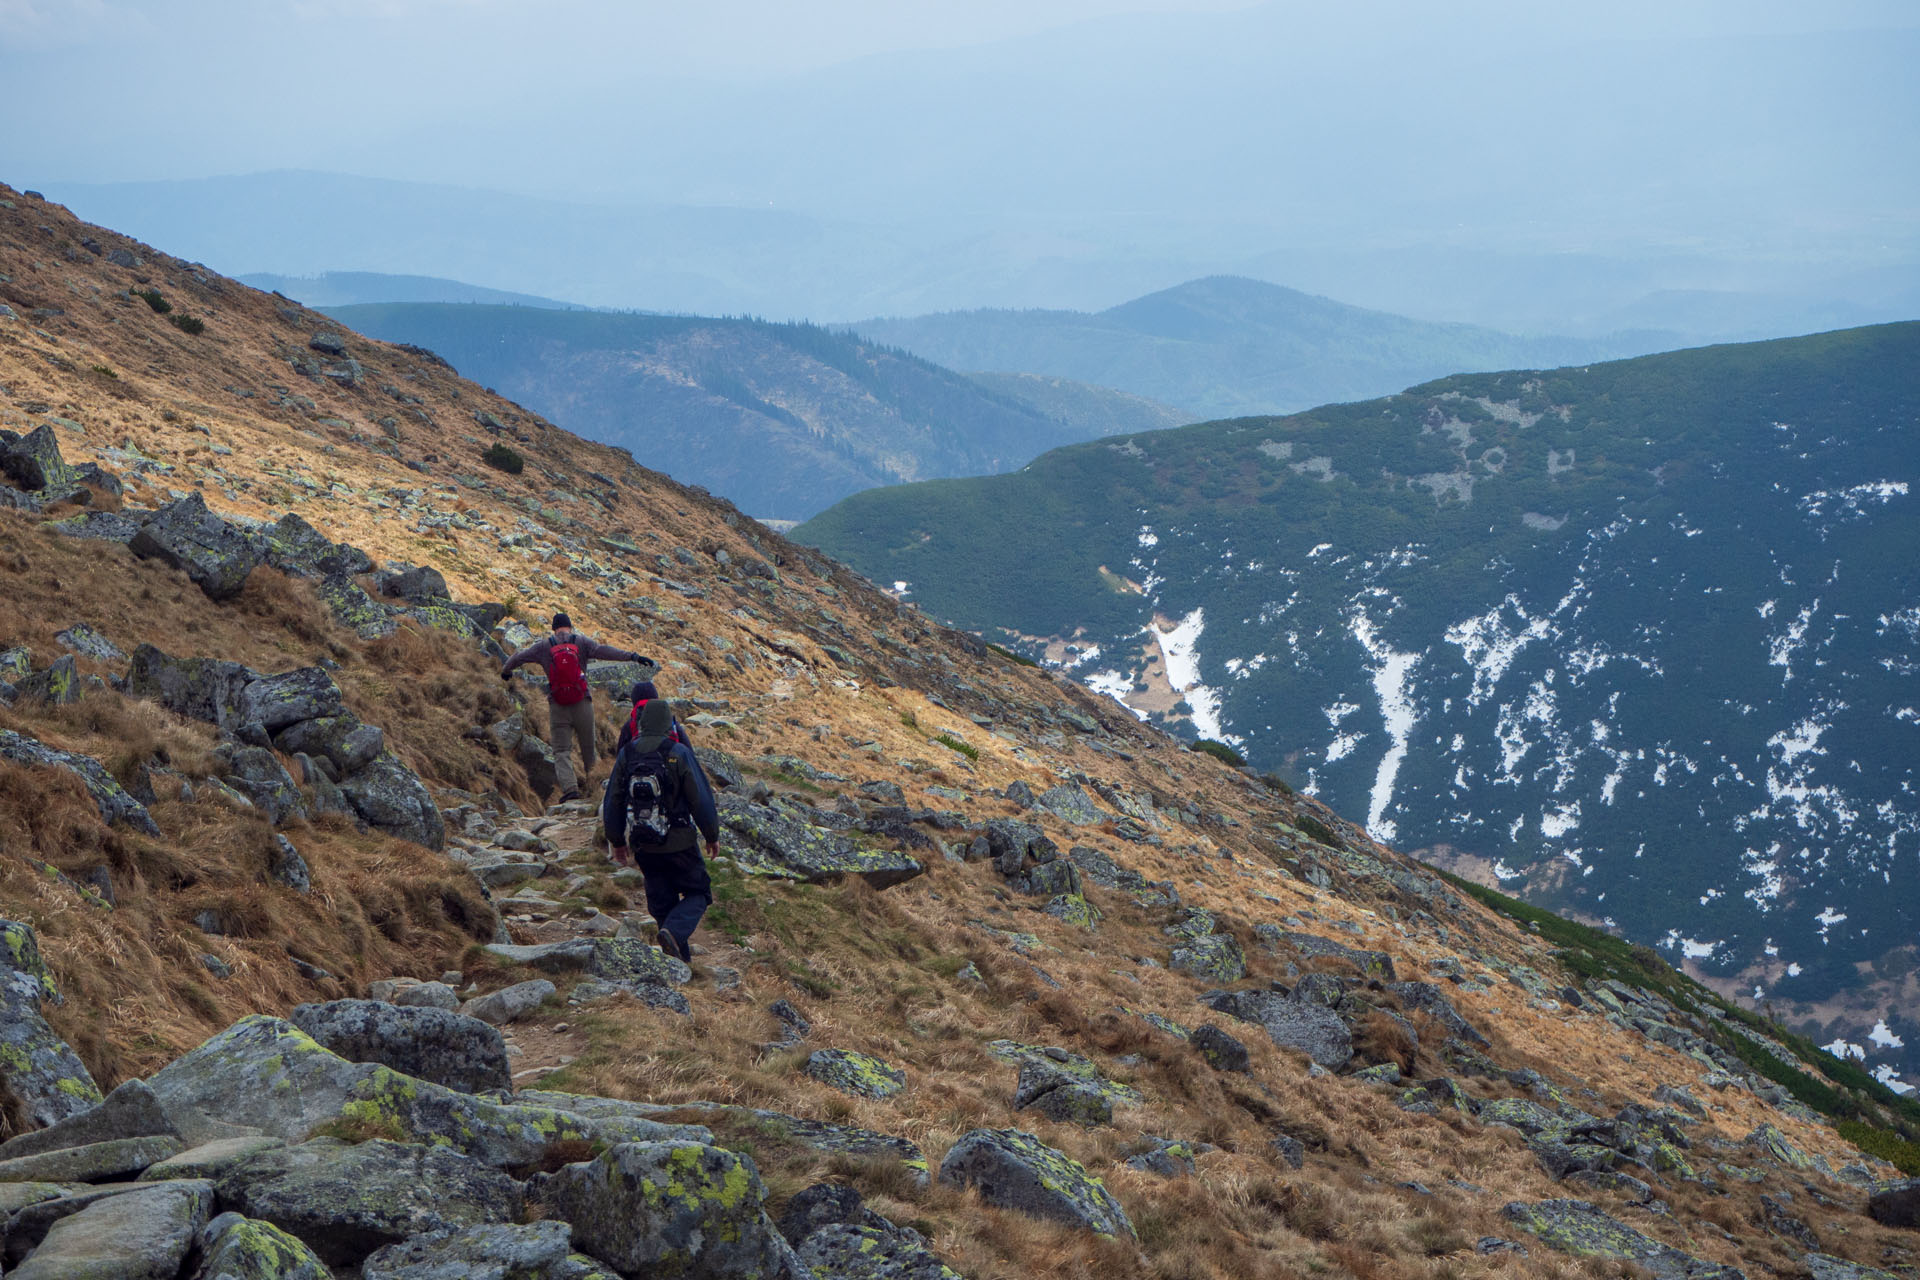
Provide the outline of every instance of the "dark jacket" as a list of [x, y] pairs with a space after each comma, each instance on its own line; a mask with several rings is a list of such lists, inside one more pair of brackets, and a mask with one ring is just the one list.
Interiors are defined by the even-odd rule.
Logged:
[[[630, 710], [629, 719], [620, 729], [615, 749], [616, 753], [627, 745], [634, 738], [636, 719], [635, 714]], [[676, 716], [672, 721], [671, 735], [675, 741], [691, 747], [690, 738]]]
[[[717, 842], [719, 835], [718, 813], [710, 785], [691, 748], [679, 743], [672, 743], [665, 747], [666, 758], [691, 811], [695, 828], [677, 828], [670, 832], [666, 844], [657, 848], [661, 852], [673, 852], [695, 847], [697, 834], [709, 843]], [[658, 740], [642, 738], [622, 748], [616, 757], [613, 773], [607, 785], [602, 810], [602, 821], [609, 840], [624, 846], [628, 837], [628, 789], [634, 764], [643, 747], [650, 750], [660, 745]]]
[[[595, 660], [643, 663], [647, 661], [641, 654], [596, 642], [576, 631], [571, 642], [578, 646], [583, 672], [588, 662]], [[509, 674], [521, 665], [531, 662], [541, 667], [543, 672], [549, 669], [552, 647], [556, 641], [552, 634], [514, 654], [502, 668], [502, 675]], [[592, 697], [591, 685], [587, 696]]]

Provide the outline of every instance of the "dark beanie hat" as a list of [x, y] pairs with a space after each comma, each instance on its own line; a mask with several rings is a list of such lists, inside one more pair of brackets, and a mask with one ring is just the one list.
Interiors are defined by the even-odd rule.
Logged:
[[570, 629], [573, 625], [569, 616], [563, 612], [559, 612], [554, 615], [552, 621], [552, 628], [555, 630], [566, 628]]
[[629, 693], [629, 702], [637, 702], [655, 699], [660, 696], [653, 682], [645, 680], [634, 682]]
[[642, 707], [637, 735], [638, 739], [658, 739], [666, 737], [671, 731], [673, 722], [671, 708], [665, 700], [656, 698], [649, 701]]

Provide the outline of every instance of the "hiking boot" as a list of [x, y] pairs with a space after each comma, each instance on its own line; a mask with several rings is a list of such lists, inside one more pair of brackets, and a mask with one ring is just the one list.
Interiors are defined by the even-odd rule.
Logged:
[[568, 790], [560, 795], [555, 804], [563, 804], [580, 800], [582, 792], [577, 788]]
[[663, 951], [671, 957], [691, 965], [691, 956], [681, 949], [679, 941], [669, 932], [663, 929], [658, 934], [658, 944]]

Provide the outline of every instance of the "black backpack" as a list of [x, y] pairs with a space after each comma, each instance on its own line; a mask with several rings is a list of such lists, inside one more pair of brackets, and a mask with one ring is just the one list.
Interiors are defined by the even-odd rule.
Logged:
[[628, 794], [629, 846], [641, 848], [660, 848], [666, 843], [672, 830], [693, 827], [691, 813], [677, 776], [668, 759], [669, 742], [663, 742], [659, 749], [635, 754], [629, 775]]

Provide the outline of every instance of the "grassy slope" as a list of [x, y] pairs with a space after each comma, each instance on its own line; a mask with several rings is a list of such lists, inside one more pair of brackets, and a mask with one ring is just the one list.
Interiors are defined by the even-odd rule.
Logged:
[[[1467, 957], [1554, 970], [1553, 948], [1477, 905], [1411, 898], [1380, 880], [1338, 875], [1329, 890], [1302, 880], [1271, 838], [1331, 837], [1408, 870], [1323, 809], [1189, 751], [1075, 690], [950, 634], [718, 503], [574, 437], [406, 352], [350, 336], [367, 381], [355, 389], [295, 377], [286, 366], [319, 322], [39, 205], [0, 213], [9, 305], [65, 312], [0, 326], [1, 423], [15, 430], [53, 410], [85, 430], [62, 429], [69, 456], [126, 466], [125, 443], [166, 469], [132, 488], [143, 502], [195, 485], [225, 512], [262, 517], [289, 506], [379, 557], [435, 564], [466, 600], [518, 594], [526, 616], [564, 605], [593, 633], [661, 655], [669, 694], [720, 709], [696, 730], [780, 787], [824, 802], [827, 784], [798, 785], [763, 756], [798, 756], [857, 782], [894, 780], [914, 805], [952, 806], [930, 786], [962, 788], [970, 821], [1018, 812], [994, 794], [1017, 780], [1039, 789], [1074, 771], [1197, 816], [1164, 821], [1158, 846], [1123, 843], [1110, 826], [1048, 828], [1060, 844], [1089, 843], [1212, 911], [1248, 946], [1255, 981], [1285, 978], [1287, 957], [1257, 946], [1252, 927], [1293, 917], [1355, 946], [1387, 946], [1409, 978]], [[745, 881], [723, 866], [707, 946], [741, 974], [739, 987], [694, 986], [692, 1022], [627, 1001], [546, 1011], [512, 1032], [534, 1063], [563, 1043], [575, 1061], [538, 1082], [657, 1101], [742, 1100], [915, 1138], [936, 1162], [948, 1141], [975, 1124], [1030, 1127], [1104, 1177], [1141, 1229], [1137, 1252], [983, 1206], [972, 1194], [912, 1186], [891, 1169], [817, 1158], [761, 1130], [730, 1135], [757, 1156], [778, 1199], [823, 1174], [853, 1181], [971, 1277], [1352, 1276], [1362, 1280], [1614, 1274], [1536, 1248], [1531, 1259], [1478, 1257], [1473, 1239], [1506, 1232], [1501, 1202], [1558, 1194], [1511, 1130], [1398, 1111], [1391, 1091], [1306, 1072], [1300, 1059], [1248, 1034], [1253, 1074], [1226, 1077], [1117, 1007], [1199, 1022], [1201, 982], [1166, 968], [1168, 913], [1095, 888], [1104, 923], [1090, 934], [1043, 915], [986, 867], [932, 856], [926, 876], [886, 892]], [[47, 805], [48, 778], [0, 767], [0, 903], [38, 928], [70, 999], [54, 1016], [109, 1087], [235, 1015], [344, 993], [348, 985], [299, 978], [284, 947], [352, 979], [454, 968], [488, 985], [525, 976], [478, 959], [436, 889], [450, 864], [403, 844], [321, 827], [292, 833], [316, 864], [311, 899], [258, 888], [261, 829], [207, 805], [160, 805], [161, 841], [102, 830], [68, 789]], [[300, 586], [260, 574], [236, 602], [210, 605], [178, 575], [4, 517], [0, 527], [13, 612], [0, 615], [0, 639], [27, 641], [44, 664], [54, 631], [82, 613], [124, 647], [140, 639], [276, 668], [332, 656], [350, 701], [438, 784], [512, 786], [505, 764], [468, 733], [500, 711], [498, 684], [474, 654], [417, 637], [369, 647], [330, 632]], [[1732, 1141], [1766, 1120], [1838, 1162], [1852, 1154], [1830, 1131], [1781, 1115], [1746, 1092], [1706, 1090], [1698, 1064], [1581, 1013], [1547, 1012], [1504, 985], [1454, 996], [1509, 1066], [1536, 1066], [1604, 1107], [1647, 1098], [1659, 1083], [1688, 1083], [1714, 1108], [1705, 1129]], [[1091, 1132], [1008, 1109], [1014, 1073], [984, 1052], [997, 1035], [1071, 1047], [1142, 1090], [1147, 1105]], [[1802, 1176], [1774, 1170], [1720, 1198], [1679, 1180], [1661, 1189], [1675, 1213], [1636, 1224], [1683, 1247], [1748, 1266], [1794, 1267], [1798, 1254], [1750, 1228], [1760, 1191], [1799, 1190]], [[158, 749], [189, 773], [205, 733], [98, 691], [73, 710], [10, 712], [8, 722], [118, 764]], [[816, 1025], [812, 1043], [882, 1054], [908, 1071], [909, 1089], [891, 1104], [847, 1099], [804, 1077], [792, 1052], [768, 1052], [770, 1000], [798, 1001]], [[568, 530], [583, 546], [638, 545], [639, 590], [612, 593], [580, 550], [538, 558], [495, 539], [525, 515]], [[1871, 1264], [1902, 1238], [1857, 1216], [1858, 1193], [1831, 1188], [1839, 1207], [1795, 1198], [1832, 1250]], [[1193, 1178], [1165, 1182], [1116, 1162], [1147, 1132], [1215, 1143]], [[108, 914], [38, 869], [36, 858], [120, 867], [121, 908]], [[496, 416], [530, 462], [519, 478], [482, 472], [476, 411]], [[119, 291], [150, 282], [208, 325], [190, 340]], [[208, 942], [191, 914], [223, 896], [252, 922], [241, 941]], [[467, 525], [423, 532], [392, 494], [420, 487]], [[84, 234], [141, 254], [143, 282], [75, 247]], [[563, 865], [590, 875], [601, 910], [623, 909], [590, 847]], [[390, 441], [376, 424], [399, 403], [381, 385], [407, 388], [420, 412]], [[1306, 1170], [1291, 1171], [1268, 1143], [1283, 1128], [1310, 1146]], [[717, 551], [776, 562], [779, 583], [730, 572]], [[209, 947], [235, 959], [242, 978], [218, 987], [196, 959]], [[1060, 729], [1067, 712], [1106, 720], [1099, 742]], [[1030, 933], [1038, 946], [1024, 956], [978, 925]], [[688, 597], [652, 581], [649, 565], [706, 593]], [[938, 745], [944, 735], [974, 747], [972, 758]]]

